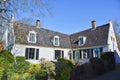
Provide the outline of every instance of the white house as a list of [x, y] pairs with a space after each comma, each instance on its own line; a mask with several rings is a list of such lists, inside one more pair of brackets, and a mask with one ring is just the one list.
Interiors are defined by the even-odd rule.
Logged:
[[[9, 45], [8, 49], [12, 49], [13, 54], [16, 56], [25, 56], [26, 60], [32, 63], [38, 63], [41, 58], [44, 58], [48, 60], [52, 60], [54, 61], [58, 59], [59, 58], [73, 59], [73, 60], [81, 62], [85, 62], [89, 60], [92, 57], [100, 57], [100, 53], [102, 52], [106, 52], [110, 51], [115, 52], [116, 59], [116, 63], [120, 61], [119, 56], [120, 58], [120, 54], [118, 49], [115, 35], [112, 24], [112, 23], [111, 19], [108, 24], [100, 25], [101, 26], [96, 26], [96, 22], [94, 21], [92, 21], [92, 28], [79, 32], [69, 35], [53, 31], [45, 29], [40, 27], [40, 20], [37, 20], [36, 22], [36, 26], [31, 25], [19, 22], [14, 22], [14, 28], [15, 42], [13, 50]], [[8, 42], [9, 44], [9, 41]]]

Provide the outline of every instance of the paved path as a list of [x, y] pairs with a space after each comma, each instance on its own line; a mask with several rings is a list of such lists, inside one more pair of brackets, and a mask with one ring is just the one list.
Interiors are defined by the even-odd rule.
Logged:
[[90, 80], [120, 80], [120, 70], [116, 70], [111, 72], [110, 72], [96, 78]]

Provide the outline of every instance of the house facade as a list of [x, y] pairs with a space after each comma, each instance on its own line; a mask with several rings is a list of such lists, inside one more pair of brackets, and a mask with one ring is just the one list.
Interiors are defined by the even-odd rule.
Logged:
[[[100, 26], [96, 26], [96, 22], [94, 21], [92, 21], [92, 27], [89, 29], [79, 32], [69, 35], [65, 34], [50, 30], [45, 29], [40, 27], [40, 20], [37, 20], [36, 22], [36, 26], [34, 26], [27, 24], [19, 22], [14, 22], [14, 28], [15, 42], [13, 47], [12, 49], [9, 45], [8, 49], [12, 50], [12, 52], [14, 55], [15, 56], [25, 56], [26, 60], [30, 62], [31, 63], [39, 63], [39, 60], [43, 58], [47, 59], [45, 60], [55, 61], [60, 58], [62, 58], [71, 59], [77, 62], [88, 62], [90, 58], [95, 57], [99, 57], [100, 59], [100, 53], [102, 52], [106, 52], [110, 51], [115, 52], [116, 62], [118, 62], [120, 61], [119, 56], [120, 54], [118, 49], [116, 40], [115, 33], [113, 29], [112, 21], [110, 20], [108, 24], [105, 24]], [[9, 44], [9, 41], [8, 42]]]

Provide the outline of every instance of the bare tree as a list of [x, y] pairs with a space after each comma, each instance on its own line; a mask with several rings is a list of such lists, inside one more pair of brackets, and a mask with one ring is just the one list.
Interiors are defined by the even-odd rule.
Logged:
[[16, 17], [16, 14], [18, 16], [22, 16], [23, 12], [24, 14], [27, 13], [25, 14], [29, 13], [29, 15], [31, 15], [35, 17], [38, 16], [36, 17], [45, 16], [46, 13], [51, 14], [51, 10], [50, 12], [51, 9], [49, 5], [50, 5], [53, 0], [0, 0], [0, 13], [3, 12], [8, 14], [5, 16], [9, 17], [9, 14], [13, 13]]
[[113, 23], [113, 25], [115, 33], [118, 46], [119, 51], [120, 49], [120, 22], [119, 22], [116, 20], [114, 20]]

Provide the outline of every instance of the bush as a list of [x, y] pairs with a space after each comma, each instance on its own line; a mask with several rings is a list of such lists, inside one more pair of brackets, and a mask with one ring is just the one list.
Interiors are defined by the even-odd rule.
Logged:
[[102, 59], [98, 58], [91, 58], [89, 62], [91, 71], [91, 73], [95, 75], [99, 75], [104, 73], [104, 65]]
[[25, 57], [21, 56], [16, 56], [16, 62], [25, 62]]
[[48, 79], [48, 75], [46, 70], [41, 70], [37, 71], [37, 73], [35, 75], [35, 79], [38, 80], [47, 80]]
[[9, 72], [13, 72], [21, 74], [27, 72], [29, 68], [29, 63], [27, 62], [17, 62], [19, 63], [15, 63], [11, 64], [8, 70]]
[[73, 64], [70, 60], [62, 59], [58, 59], [58, 62], [55, 62], [56, 68], [56, 77], [55, 75], [56, 80], [70, 80], [70, 78], [71, 72], [73, 68]]
[[2, 67], [0, 67], [0, 80], [2, 80], [2, 79], [4, 72], [4, 68]]
[[84, 78], [88, 78], [90, 76], [88, 74], [92, 75], [91, 74], [89, 71], [90, 71], [89, 64], [87, 63], [85, 63], [81, 65], [76, 65], [74, 69], [72, 71], [70, 80], [87, 80]]
[[14, 61], [14, 55], [13, 57], [12, 53], [7, 50], [2, 50], [0, 53], [0, 59], [2, 56], [3, 59], [9, 63], [13, 63]]
[[35, 75], [37, 71], [41, 70], [40, 69], [40, 65], [38, 64], [30, 64], [30, 67], [28, 71], [31, 75]]
[[106, 53], [101, 53], [101, 59], [103, 60], [105, 69], [106, 71], [110, 71], [115, 69], [115, 60], [114, 53], [112, 52], [104, 52]]
[[48, 75], [48, 80], [52, 80], [50, 79], [54, 76], [52, 75], [56, 75], [55, 70], [55, 64], [53, 62], [49, 61], [46, 61], [44, 60], [40, 62], [40, 65], [42, 70], [46, 70]]
[[58, 62], [64, 63], [68, 65], [69, 67], [73, 68], [74, 66], [73, 67], [74, 63], [72, 60], [69, 60], [61, 58], [57, 60], [59, 61]]

